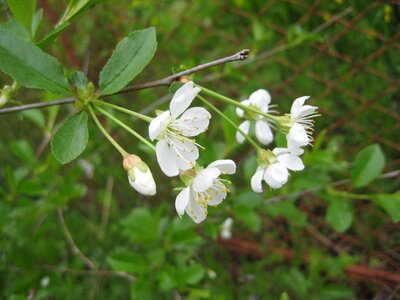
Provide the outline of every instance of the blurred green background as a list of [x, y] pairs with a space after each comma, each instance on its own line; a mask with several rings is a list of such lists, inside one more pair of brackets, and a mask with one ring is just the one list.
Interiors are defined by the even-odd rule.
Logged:
[[[168, 179], [160, 172], [153, 154], [112, 123], [102, 120], [114, 137], [129, 151], [140, 154], [154, 172], [159, 194], [150, 198], [140, 196], [129, 186], [120, 156], [91, 122], [90, 127], [90, 143], [78, 160], [62, 167], [52, 156], [48, 143], [53, 129], [69, 114], [75, 111], [73, 106], [55, 107], [0, 116], [0, 299], [341, 299], [400, 299], [400, 196], [399, 192], [400, 140], [400, 79], [400, 7], [397, 1], [307, 1], [303, 0], [267, 1], [106, 1], [77, 17], [48, 50], [70, 69], [82, 69], [94, 83], [117, 42], [133, 30], [156, 26], [158, 46], [155, 58], [134, 83], [148, 81], [250, 48], [252, 53], [248, 60], [204, 70], [190, 77], [196, 82], [240, 101], [257, 89], [264, 88], [270, 92], [278, 110], [288, 112], [295, 97], [311, 95], [310, 104], [320, 106], [321, 117], [316, 119], [315, 144], [304, 154], [305, 170], [292, 175], [287, 185], [278, 191], [267, 190], [261, 195], [251, 192], [249, 181], [256, 168], [254, 151], [248, 144], [238, 145], [235, 140], [235, 130], [214, 114], [209, 132], [199, 137], [198, 142], [205, 147], [200, 160], [204, 165], [218, 158], [232, 158], [238, 165], [238, 173], [232, 177], [232, 192], [219, 208], [211, 208], [205, 222], [197, 226], [186, 215], [180, 220], [174, 208], [176, 193], [171, 189], [182, 184], [176, 178]], [[166, 86], [113, 97], [108, 101], [154, 116], [154, 110], [166, 108], [171, 97]], [[63, 13], [68, 1], [42, 0], [37, 3], [44, 11], [43, 23], [39, 29], [39, 36], [46, 36]], [[59, 95], [51, 95], [38, 90], [21, 89], [12, 105], [58, 99]], [[232, 239], [224, 240], [219, 237], [222, 223], [229, 217], [233, 218]], [[143, 123], [121, 115], [124, 120], [146, 136], [147, 130]], [[218, 103], [218, 107], [239, 124], [234, 108]], [[2, 24], [12, 17], [4, 0], [0, 4]], [[355, 175], [372, 179], [362, 185], [355, 184]], [[11, 84], [11, 79], [1, 72], [0, 85]], [[282, 145], [282, 136], [276, 136], [276, 145]], [[383, 155], [385, 159], [384, 170], [379, 170]]]

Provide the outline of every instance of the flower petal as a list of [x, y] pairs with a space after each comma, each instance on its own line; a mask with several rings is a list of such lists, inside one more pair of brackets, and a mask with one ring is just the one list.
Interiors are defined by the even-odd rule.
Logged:
[[217, 178], [220, 174], [220, 170], [218, 168], [214, 167], [206, 167], [208, 168], [204, 169], [197, 174], [193, 181], [192, 186], [194, 191], [197, 192], [203, 192], [209, 188], [213, 185], [213, 179]]
[[264, 175], [264, 179], [271, 188], [279, 188], [281, 187], [288, 181], [289, 173], [285, 166], [279, 163], [274, 163], [267, 167], [267, 168]]
[[281, 163], [283, 165], [288, 169], [294, 171], [299, 171], [304, 169], [304, 165], [301, 159], [297, 156], [292, 154], [287, 153], [285, 154], [280, 155], [277, 157], [277, 161]]
[[166, 129], [170, 121], [171, 117], [170, 111], [168, 110], [167, 110], [152, 120], [149, 126], [149, 136], [152, 141], [162, 132]]
[[[237, 107], [236, 109], [236, 113], [241, 119], [244, 115], [244, 111], [241, 108]], [[250, 105], [250, 101], [249, 100], [246, 100], [239, 102], [243, 105], [248, 106]]]
[[298, 123], [294, 123], [291, 128], [287, 137], [288, 142], [289, 140], [293, 142], [293, 145], [298, 145], [298, 147], [307, 146], [310, 141], [307, 135], [307, 133], [305, 129], [302, 125]]
[[[243, 122], [239, 125], [239, 127], [245, 134], [248, 134], [250, 126], [250, 121], [247, 120]], [[236, 139], [241, 145], [244, 142], [245, 138], [238, 130], [236, 133]]]
[[273, 154], [276, 154], [274, 155], [278, 156], [285, 153], [290, 153], [290, 150], [287, 148], [277, 147], [272, 150]]
[[205, 108], [199, 107], [194, 107], [185, 111], [179, 119], [175, 121], [172, 125], [174, 129], [178, 130], [182, 135], [187, 136], [195, 136], [207, 130], [211, 116], [209, 112]]
[[296, 99], [295, 99], [292, 105], [290, 113], [292, 117], [293, 118], [297, 118], [299, 115], [301, 111], [301, 108], [305, 102], [309, 97], [310, 96], [302, 96], [304, 97], [300, 97]]
[[267, 90], [261, 89], [259, 89], [251, 94], [249, 98], [249, 100], [251, 103], [253, 105], [259, 108], [264, 113], [268, 111], [268, 106], [271, 101], [271, 97]]
[[262, 181], [264, 174], [265, 169], [258, 167], [254, 175], [252, 176], [251, 181], [251, 186], [253, 191], [257, 193], [261, 193], [263, 192], [262, 185]]
[[170, 103], [170, 108], [171, 114], [173, 118], [176, 118], [186, 110], [190, 105], [201, 89], [198, 87], [194, 87], [194, 83], [192, 81], [188, 81], [181, 87], [176, 91]]
[[175, 207], [178, 214], [181, 217], [184, 213], [190, 199], [190, 187], [187, 187], [184, 189], [177, 195], [175, 203]]
[[186, 212], [192, 219], [195, 223], [200, 223], [205, 219], [207, 215], [206, 213], [207, 209], [207, 205], [206, 204], [202, 205], [199, 205], [196, 201], [195, 193], [192, 190], [190, 194], [190, 199], [187, 206], [185, 210]]
[[191, 169], [194, 165], [199, 156], [199, 152], [197, 147], [192, 140], [185, 138], [180, 138], [173, 136], [169, 139], [171, 144], [172, 152], [175, 157], [179, 170], [186, 170]]
[[169, 177], [176, 176], [179, 174], [179, 171], [175, 157], [175, 153], [170, 148], [166, 140], [161, 140], [157, 142], [156, 147], [156, 152], [157, 160], [162, 171]]
[[207, 169], [208, 168], [213, 167], [217, 168], [222, 172], [220, 173], [233, 174], [236, 172], [236, 165], [234, 161], [232, 160], [226, 159], [224, 160], [217, 160], [208, 165]]
[[318, 108], [319, 107], [308, 105], [303, 105], [300, 109], [300, 110], [296, 118], [299, 119], [300, 119], [307, 116], [312, 115]]
[[156, 194], [156, 185], [151, 172], [149, 168], [148, 168], [146, 172], [143, 172], [136, 167], [135, 166], [133, 170], [134, 172], [134, 176], [135, 180], [132, 180], [128, 175], [129, 182], [132, 187], [137, 191], [142, 194], [148, 196], [152, 196]]
[[256, 123], [255, 128], [255, 133], [257, 138], [261, 144], [267, 145], [273, 141], [273, 134], [270, 127], [269, 126], [266, 122], [262, 120], [258, 120]]
[[292, 141], [288, 139], [287, 141], [287, 145], [290, 152], [291, 153], [298, 156], [302, 155], [304, 152], [304, 150], [298, 145]]
[[226, 197], [227, 195], [227, 190], [225, 186], [220, 180], [216, 179], [213, 184], [208, 195], [211, 196], [211, 199], [207, 199], [207, 204], [211, 206], [216, 206], [220, 204]]

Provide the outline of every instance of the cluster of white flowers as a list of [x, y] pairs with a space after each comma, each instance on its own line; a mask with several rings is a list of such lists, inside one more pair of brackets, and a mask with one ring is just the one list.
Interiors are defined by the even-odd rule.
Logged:
[[[149, 136], [151, 141], [157, 140], [156, 147], [156, 155], [158, 163], [163, 173], [170, 177], [179, 175], [185, 186], [176, 197], [175, 207], [179, 217], [186, 213], [195, 223], [199, 223], [206, 219], [208, 206], [217, 206], [226, 198], [229, 190], [224, 183], [231, 183], [225, 179], [220, 178], [221, 175], [232, 174], [236, 173], [236, 165], [234, 161], [228, 159], [214, 161], [205, 168], [197, 163], [200, 145], [196, 143], [194, 137], [208, 130], [211, 114], [203, 107], [189, 107], [201, 90], [189, 81], [176, 91], [169, 105], [169, 110], [157, 113], [157, 117], [152, 120], [149, 126]], [[235, 137], [239, 143], [243, 143], [247, 134], [254, 128], [255, 135], [260, 144], [267, 145], [271, 143], [274, 137], [272, 127], [286, 133], [287, 148], [262, 149], [252, 142], [258, 150], [257, 155], [258, 167], [251, 181], [251, 186], [254, 191], [259, 193], [263, 191], [262, 184], [263, 179], [273, 190], [279, 188], [286, 184], [290, 175], [289, 171], [299, 171], [305, 168], [300, 156], [304, 151], [302, 147], [307, 146], [312, 141], [313, 119], [317, 114], [317, 107], [303, 104], [309, 97], [300, 97], [294, 101], [290, 113], [282, 116], [272, 116], [270, 109], [271, 96], [266, 90], [260, 89], [250, 95], [249, 99], [242, 101], [236, 111], [238, 116], [245, 119], [239, 126]], [[130, 184], [139, 192], [145, 195], [154, 195], [156, 191], [156, 186], [149, 168], [140, 158], [134, 155], [128, 155], [124, 161], [124, 166], [127, 171]]]

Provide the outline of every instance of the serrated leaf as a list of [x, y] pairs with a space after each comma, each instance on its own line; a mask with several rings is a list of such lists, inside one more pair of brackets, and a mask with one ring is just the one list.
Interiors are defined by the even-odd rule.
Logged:
[[31, 26], [36, 6], [36, 0], [7, 0], [7, 3], [11, 11], [17, 20], [27, 29], [30, 34], [31, 32], [32, 26]]
[[138, 75], [150, 61], [154, 55], [157, 47], [156, 34], [154, 27], [151, 27], [147, 29], [133, 32], [121, 41], [116, 47], [112, 55], [104, 67], [100, 74], [100, 79], [99, 83], [101, 94], [104, 95], [112, 94], [118, 91], [124, 87]]
[[379, 176], [383, 170], [385, 163], [385, 157], [379, 145], [377, 144], [372, 144], [361, 150], [357, 155], [355, 159], [353, 167], [351, 171], [352, 177], [352, 182], [355, 187], [362, 187], [366, 185]]
[[395, 223], [400, 221], [400, 193], [396, 193], [392, 194], [378, 194], [373, 196], [373, 198], [386, 212]]
[[326, 215], [326, 219], [332, 226], [336, 231], [343, 232], [349, 228], [351, 224], [353, 219], [353, 215], [351, 203], [347, 200], [342, 198], [333, 198], [329, 204]]
[[0, 29], [0, 69], [5, 73], [11, 76], [23, 85], [30, 88], [35, 88], [47, 90], [56, 93], [69, 93], [69, 87], [63, 73], [63, 69], [61, 63], [55, 58], [47, 54], [36, 46], [11, 32]]
[[85, 148], [87, 144], [88, 140], [88, 129], [87, 124], [88, 118], [87, 114], [83, 111], [80, 112], [68, 117], [56, 131], [53, 136], [51, 143], [52, 153], [60, 163], [65, 164], [71, 161], [80, 155]]

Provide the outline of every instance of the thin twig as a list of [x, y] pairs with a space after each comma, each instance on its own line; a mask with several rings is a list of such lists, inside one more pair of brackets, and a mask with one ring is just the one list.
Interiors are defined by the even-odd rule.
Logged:
[[[245, 49], [233, 55], [219, 59], [203, 64], [197, 66], [181, 72], [171, 75], [161, 79], [145, 83], [138, 84], [129, 86], [117, 92], [113, 95], [125, 93], [160, 86], [167, 86], [171, 84], [175, 81], [183, 77], [210, 67], [220, 65], [231, 62], [245, 60], [247, 59], [250, 52], [250, 49]], [[57, 100], [46, 102], [41, 102], [6, 108], [0, 110], [0, 115], [3, 114], [13, 113], [31, 109], [49, 107], [47, 106], [61, 105], [75, 102], [75, 98], [66, 98], [64, 99]]]
[[84, 263], [89, 269], [95, 269], [95, 266], [93, 262], [85, 255], [82, 252], [76, 244], [65, 222], [62, 210], [60, 207], [57, 211], [60, 224], [62, 227], [65, 236], [67, 240], [67, 241], [72, 249], [73, 253], [77, 255]]

